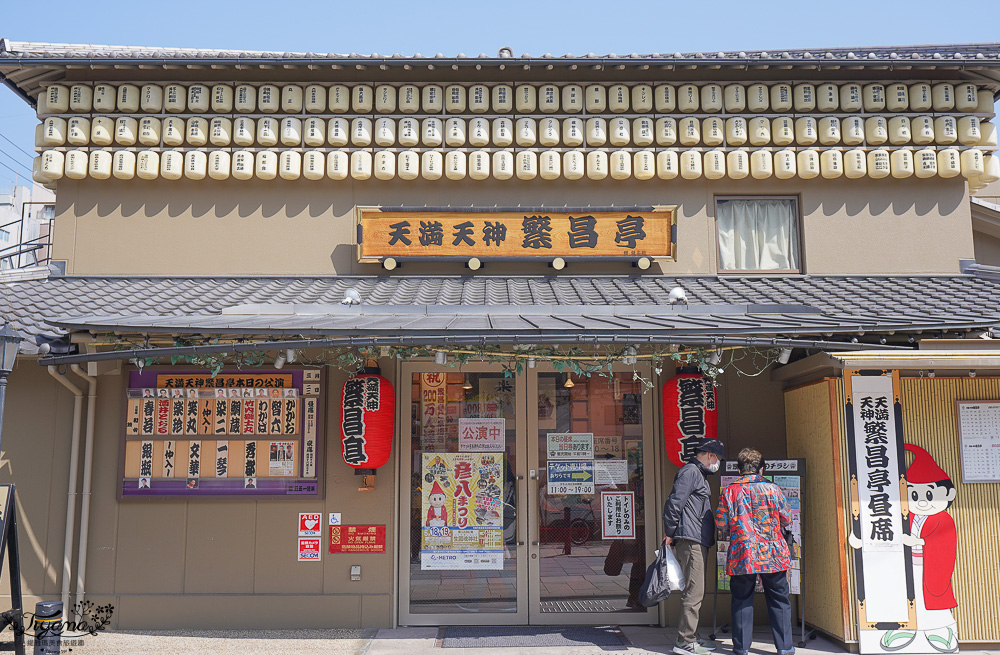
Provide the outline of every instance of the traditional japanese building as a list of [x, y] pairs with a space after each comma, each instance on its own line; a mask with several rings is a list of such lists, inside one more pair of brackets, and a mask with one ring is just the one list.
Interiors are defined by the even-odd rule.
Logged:
[[[1000, 46], [993, 44], [665, 55], [413, 57], [108, 47], [0, 41], [1, 80], [38, 111], [36, 180], [57, 190], [50, 266], [44, 276], [4, 284], [4, 317], [26, 337], [8, 388], [2, 478], [17, 484], [24, 589], [34, 599], [111, 603], [116, 628], [293, 627], [493, 624], [675, 624], [678, 599], [647, 610], [636, 601], [637, 585], [662, 536], [660, 510], [674, 474], [697, 436], [719, 436], [732, 460], [743, 446], [761, 449], [794, 509], [799, 555], [791, 576], [798, 614], [809, 626], [870, 653], [907, 641], [907, 653], [1000, 641], [995, 576], [1000, 537], [992, 519], [1000, 502], [1000, 351], [993, 331], [1000, 320], [1000, 269], [975, 261], [993, 237], [976, 237], [969, 193], [1000, 178], [993, 104], [1000, 89]], [[956, 602], [924, 599], [924, 560], [945, 571]], [[728, 622], [727, 579], [711, 566], [709, 588], [720, 587], [718, 624]], [[942, 546], [929, 532], [950, 522], [957, 537]]]

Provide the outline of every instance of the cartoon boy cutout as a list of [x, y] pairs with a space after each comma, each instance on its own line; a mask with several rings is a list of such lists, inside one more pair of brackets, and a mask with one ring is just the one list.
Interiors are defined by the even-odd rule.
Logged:
[[448, 520], [448, 512], [445, 506], [446, 499], [446, 495], [439, 482], [435, 480], [428, 498], [430, 506], [428, 510], [425, 525], [429, 527], [442, 527], [447, 526]]

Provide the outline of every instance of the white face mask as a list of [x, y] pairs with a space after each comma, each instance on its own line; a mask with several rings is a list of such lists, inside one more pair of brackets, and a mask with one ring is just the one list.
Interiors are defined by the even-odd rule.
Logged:
[[712, 473], [714, 473], [718, 471], [720, 467], [721, 463], [718, 459], [715, 462], [708, 466], [708, 470]]

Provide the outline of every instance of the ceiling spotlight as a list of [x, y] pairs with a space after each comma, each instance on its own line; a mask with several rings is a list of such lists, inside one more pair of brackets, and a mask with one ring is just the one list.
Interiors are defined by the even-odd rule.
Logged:
[[284, 352], [280, 352], [274, 359], [273, 365], [275, 369], [282, 369], [285, 364], [287, 360], [286, 354]]
[[883, 336], [879, 338], [879, 343], [884, 345], [885, 343], [886, 345], [887, 340], [885, 336]]
[[783, 348], [780, 352], [776, 362], [783, 365], [788, 363], [793, 349], [791, 348]]
[[296, 349], [291, 348], [286, 350], [286, 358], [288, 363], [295, 363], [297, 360], [297, 356], [298, 354]]
[[976, 377], [977, 373], [974, 369], [970, 369], [968, 373], [969, 377], [972, 378]]
[[470, 379], [469, 374], [465, 374], [463, 383], [462, 388], [466, 390], [470, 390], [473, 389], [473, 386]]
[[667, 299], [669, 304], [673, 305], [676, 304], [687, 304], [687, 299], [685, 290], [681, 287], [673, 287], [669, 293]]
[[438, 365], [446, 365], [448, 358], [447, 352], [442, 350], [438, 350], [435, 354], [435, 363]]
[[633, 347], [630, 346], [625, 348], [623, 352], [622, 362], [626, 365], [634, 365], [637, 360], [637, 356], [636, 358], [637, 350]]
[[712, 353], [709, 359], [709, 363], [713, 365], [713, 366], [717, 366], [721, 361], [722, 353], [721, 349], [715, 349]]
[[361, 298], [357, 291], [353, 289], [347, 289], [344, 293], [344, 297], [340, 304], [345, 305], [350, 305], [361, 304]]
[[926, 374], [924, 370], [923, 371], [922, 369], [918, 371], [918, 376], [921, 378], [925, 377]]
[[527, 368], [532, 369], [536, 367], [536, 358], [534, 357], [528, 357], [527, 360]]
[[568, 375], [566, 380], [563, 386], [566, 388], [573, 388], [575, 385], [570, 375]]
[[936, 374], [934, 369], [929, 369], [928, 372], [928, 377], [933, 378], [934, 378]]

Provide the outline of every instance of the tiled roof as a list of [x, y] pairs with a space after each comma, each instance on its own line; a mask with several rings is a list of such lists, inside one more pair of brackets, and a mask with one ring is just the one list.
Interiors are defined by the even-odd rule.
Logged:
[[483, 53], [476, 55], [413, 54], [280, 52], [138, 46], [25, 42], [0, 39], [0, 59], [160, 59], [194, 60], [205, 59], [259, 60], [366, 60], [376, 63], [449, 59], [468, 60], [472, 63], [496, 60], [591, 61], [605, 60], [652, 62], [691, 61], [705, 64], [756, 61], [840, 61], [863, 65], [867, 62], [908, 60], [941, 63], [952, 61], [1000, 62], [1000, 43], [982, 43], [841, 47], [834, 48], [784, 49], [680, 53], [629, 53], [541, 55], [522, 54], [518, 56], [502, 51], [494, 55]]
[[[153, 278], [149, 277], [59, 277], [5, 284], [1, 307], [14, 326], [29, 338], [24, 350], [33, 353], [35, 336], [63, 334], [64, 330], [45, 322], [50, 319], [84, 328], [118, 322], [130, 332], [156, 324], [192, 325], [207, 318], [218, 328], [240, 321], [240, 315], [222, 311], [242, 304], [331, 305], [338, 306], [348, 288], [358, 292], [364, 306], [430, 306], [439, 318], [490, 314], [484, 306], [501, 307], [494, 314], [528, 322], [537, 317], [591, 319], [604, 328], [621, 322], [619, 318], [667, 305], [670, 290], [680, 285], [686, 292], [691, 314], [658, 311], [658, 329], [700, 329], [704, 335], [734, 319], [735, 327], [784, 333], [804, 332], [819, 333], [864, 329], [870, 332], [982, 328], [1000, 323], [1000, 281], [987, 266], [975, 275], [900, 276], [599, 276], [540, 276], [524, 277], [452, 276], [406, 277], [402, 276]], [[314, 310], [309, 318], [288, 326], [289, 330], [312, 328], [322, 333], [324, 325]], [[261, 315], [242, 324], [249, 332], [278, 321], [279, 317]], [[745, 308], [735, 320], [732, 305], [767, 305], [772, 307]], [[254, 311], [242, 313], [243, 320]]]

